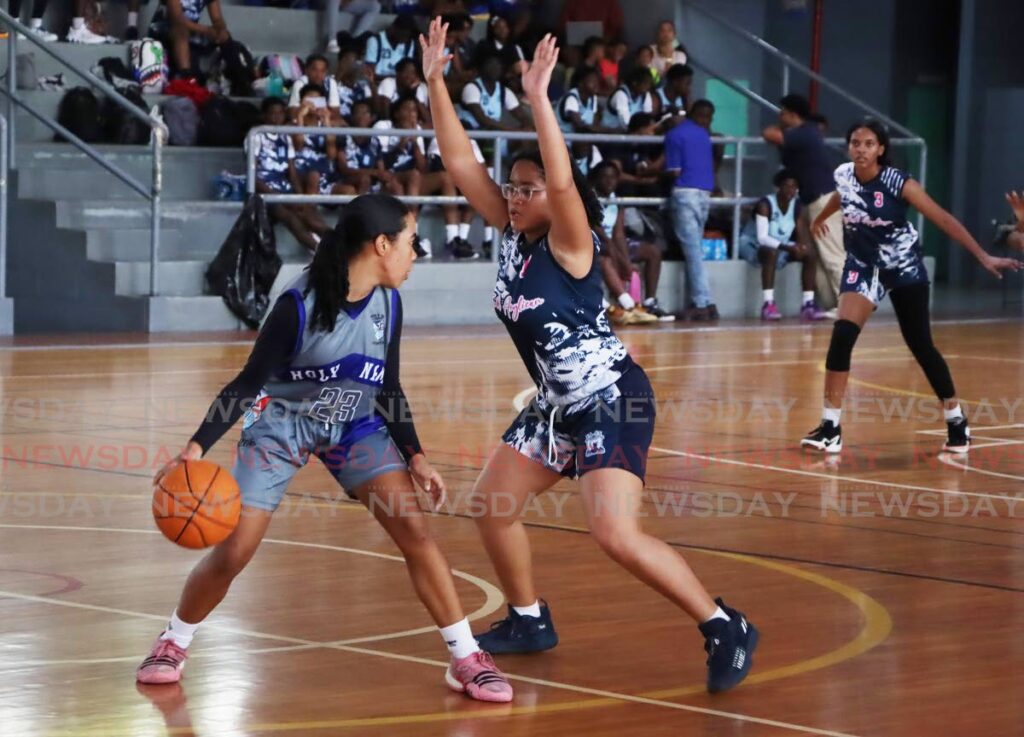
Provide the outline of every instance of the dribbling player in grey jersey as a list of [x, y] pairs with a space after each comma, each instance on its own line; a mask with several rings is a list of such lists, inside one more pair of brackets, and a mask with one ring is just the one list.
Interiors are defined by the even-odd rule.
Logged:
[[509, 702], [514, 690], [473, 637], [456, 592], [449, 565], [431, 537], [416, 498], [414, 479], [440, 507], [445, 498], [444, 482], [425, 457], [408, 412], [399, 380], [399, 352], [402, 318], [397, 288], [408, 276], [414, 260], [415, 218], [401, 202], [387, 195], [363, 195], [345, 207], [335, 229], [322, 241], [309, 268], [279, 298], [261, 331], [245, 368], [218, 396], [204, 422], [180, 455], [158, 473], [154, 483], [184, 460], [199, 459], [241, 416], [243, 403], [249, 404], [233, 472], [241, 489], [243, 512], [237, 528], [193, 569], [169, 624], [137, 671], [137, 680], [147, 684], [174, 683], [180, 679], [188, 648], [199, 623], [221, 602], [231, 583], [253, 556], [294, 474], [315, 453], [347, 493], [367, 506], [401, 549], [418, 595], [437, 625], [452, 657], [444, 679], [449, 687], [481, 701]]

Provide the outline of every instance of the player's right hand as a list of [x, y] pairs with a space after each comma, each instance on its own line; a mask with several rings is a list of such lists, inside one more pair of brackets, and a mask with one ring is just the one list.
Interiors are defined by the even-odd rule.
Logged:
[[198, 460], [202, 458], [203, 451], [200, 445], [193, 441], [189, 441], [181, 453], [169, 461], [160, 469], [156, 473], [153, 480], [153, 485], [157, 486], [164, 477], [184, 461], [189, 460]]
[[446, 48], [446, 41], [449, 25], [448, 23], [443, 23], [439, 15], [431, 21], [427, 37], [421, 34], [419, 39], [422, 52], [423, 75], [428, 84], [433, 80], [443, 80], [445, 67], [453, 57]]

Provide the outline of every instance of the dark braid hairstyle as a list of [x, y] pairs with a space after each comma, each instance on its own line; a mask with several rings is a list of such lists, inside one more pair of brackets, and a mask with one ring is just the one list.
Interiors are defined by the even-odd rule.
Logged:
[[394, 196], [383, 194], [367, 194], [357, 197], [343, 207], [335, 227], [323, 237], [308, 268], [309, 275], [306, 293], [315, 290], [315, 300], [311, 318], [311, 329], [330, 332], [334, 329], [337, 317], [347, 301], [349, 288], [348, 266], [351, 260], [365, 247], [382, 234], [392, 241], [404, 230], [409, 209]]
[[[603, 208], [593, 187], [576, 162], [571, 150], [569, 156], [573, 181], [583, 203], [589, 225], [593, 228], [601, 225], [603, 214]], [[512, 165], [509, 170], [519, 161], [528, 161], [534, 163], [543, 174], [545, 169], [542, 157], [539, 148], [531, 148], [520, 152], [513, 157]]]

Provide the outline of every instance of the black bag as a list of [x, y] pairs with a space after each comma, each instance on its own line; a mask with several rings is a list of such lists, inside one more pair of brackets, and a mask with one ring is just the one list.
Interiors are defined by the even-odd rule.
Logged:
[[[95, 95], [88, 87], [76, 87], [66, 92], [58, 105], [57, 122], [86, 143], [96, 143], [101, 141], [102, 135], [102, 130], [99, 101]], [[58, 142], [65, 142], [64, 136], [55, 133], [54, 140]]]
[[104, 57], [92, 68], [91, 72], [122, 92], [126, 89], [140, 89], [139, 83], [134, 78], [131, 70], [122, 58], [115, 57]]
[[161, 107], [163, 117], [169, 133], [168, 144], [176, 146], [197, 146], [200, 124], [200, 116], [195, 104], [191, 99], [186, 97], [172, 96], [165, 101]]
[[259, 108], [255, 104], [242, 100], [233, 100], [235, 117], [242, 131], [243, 139], [253, 127], [257, 126], [262, 124], [262, 114]]
[[[121, 107], [109, 98], [105, 98], [101, 110], [101, 117], [103, 121], [104, 133], [103, 140], [109, 143], [129, 145], [137, 145], [146, 144], [150, 141], [151, 129], [144, 122]], [[140, 92], [136, 89], [123, 89], [122, 94], [126, 99], [148, 115], [148, 107]]]
[[221, 296], [230, 311], [252, 329], [257, 329], [269, 306], [269, 294], [282, 262], [277, 252], [274, 233], [263, 198], [256, 194], [249, 196], [240, 215], [205, 274], [209, 292]]
[[218, 95], [210, 98], [202, 109], [200, 117], [199, 146], [232, 147], [236, 148], [242, 145], [247, 131], [243, 130], [243, 125], [234, 102], [223, 96]]
[[245, 45], [233, 39], [230, 39], [219, 47], [222, 77], [229, 83], [231, 96], [253, 96], [253, 83], [256, 77], [256, 65], [253, 55]]

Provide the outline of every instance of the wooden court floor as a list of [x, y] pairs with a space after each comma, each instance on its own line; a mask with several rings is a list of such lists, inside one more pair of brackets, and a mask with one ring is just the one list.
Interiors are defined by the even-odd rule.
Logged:
[[[941, 322], [934, 329], [968, 409], [976, 444], [968, 460], [940, 457], [943, 423], [925, 382], [890, 321], [866, 328], [856, 353], [842, 456], [831, 460], [799, 453], [798, 438], [817, 423], [829, 327], [739, 325], [701, 330], [670, 328], [623, 330], [624, 340], [655, 383], [660, 408], [644, 507], [647, 528], [680, 549], [713, 593], [747, 612], [763, 632], [751, 678], [736, 691], [714, 697], [705, 694], [703, 641], [682, 614], [608, 562], [588, 537], [574, 485], [567, 482], [539, 498], [528, 514], [539, 589], [551, 606], [562, 643], [548, 654], [500, 658], [518, 693], [511, 706], [475, 704], [443, 687], [446, 652], [415, 599], [395, 547], [362, 508], [345, 500], [316, 462], [301, 471], [254, 561], [196, 638], [182, 687], [136, 688], [132, 672], [163, 624], [198, 553], [179, 549], [157, 536], [149, 513], [149, 477], [188, 438], [216, 391], [243, 363], [248, 346], [236, 335], [134, 343], [7, 347], [0, 352], [0, 733], [6, 736], [293, 735], [643, 735], [759, 737], [803, 734], [884, 737], [1024, 734], [1024, 452], [1024, 332], [1018, 320]], [[430, 523], [453, 565], [464, 604], [478, 629], [501, 617], [504, 603], [467, 511], [466, 498], [484, 459], [529, 393], [529, 381], [510, 342], [496, 329], [409, 330], [403, 350], [403, 382], [417, 415], [420, 437], [450, 486], [452, 503]], [[213, 450], [211, 459], [229, 465], [237, 429]]]

